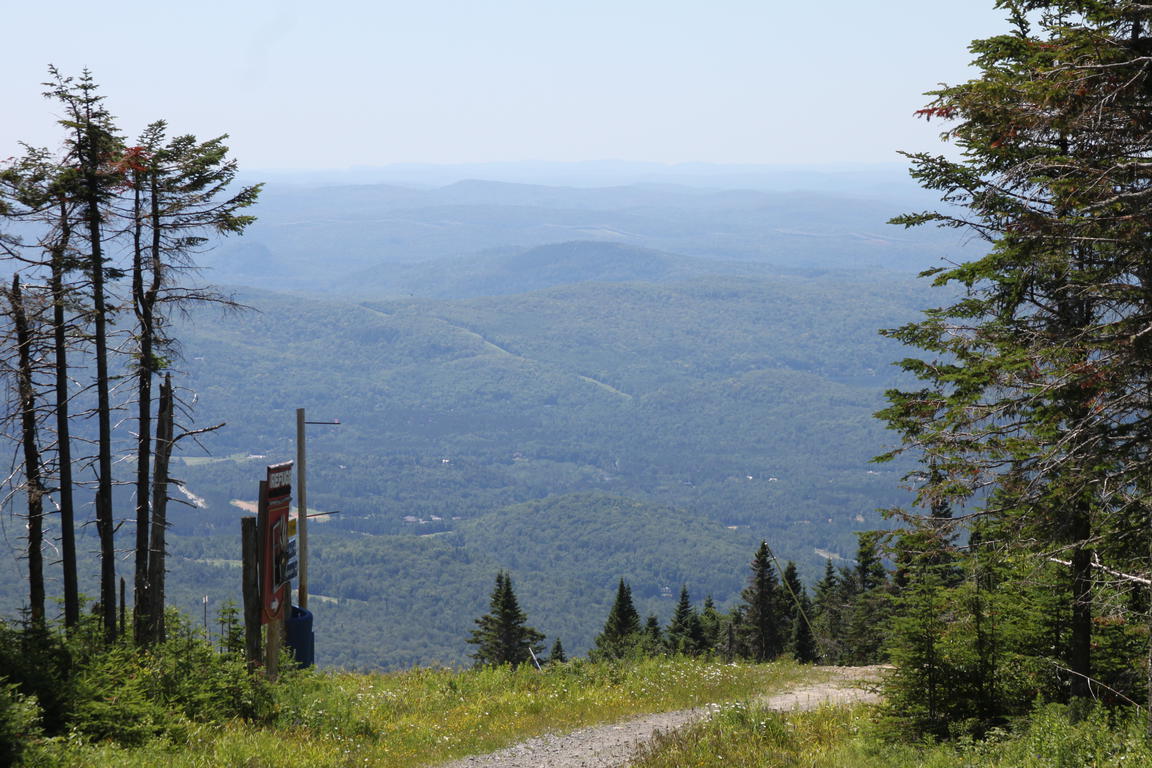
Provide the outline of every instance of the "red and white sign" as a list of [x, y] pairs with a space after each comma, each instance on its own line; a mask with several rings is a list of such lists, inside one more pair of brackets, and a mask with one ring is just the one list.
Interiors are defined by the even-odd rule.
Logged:
[[284, 614], [286, 602], [289, 598], [288, 568], [290, 559], [288, 529], [291, 500], [291, 487], [292, 461], [267, 467], [267, 479], [261, 504], [264, 510], [263, 517], [261, 579], [263, 598], [262, 623], [280, 619]]

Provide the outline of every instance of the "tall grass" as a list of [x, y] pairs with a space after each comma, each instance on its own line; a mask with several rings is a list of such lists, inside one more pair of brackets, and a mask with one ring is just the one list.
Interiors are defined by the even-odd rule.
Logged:
[[86, 743], [63, 737], [42, 742], [33, 750], [30, 765], [174, 768], [241, 765], [250, 768], [380, 766], [414, 766], [434, 764], [465, 755], [483, 753], [544, 732], [560, 732], [643, 713], [746, 698], [781, 687], [813, 673], [793, 664], [729, 665], [686, 659], [655, 658], [625, 663], [591, 663], [576, 661], [543, 670], [498, 668], [472, 670], [418, 669], [392, 674], [305, 673], [292, 676], [274, 687], [274, 716], [264, 725], [234, 719], [223, 725], [190, 725], [176, 737], [168, 736], [137, 747]]
[[996, 731], [983, 741], [968, 739], [939, 744], [909, 744], [892, 741], [890, 732], [880, 724], [876, 707], [824, 708], [808, 712], [780, 713], [739, 704], [726, 708], [710, 720], [675, 733], [658, 737], [634, 764], [634, 768], [717, 768], [735, 766], [746, 768], [996, 768], [1128, 768], [1152, 765], [1152, 744], [1144, 734], [1144, 713], [1134, 710], [1094, 709], [1085, 719], [1074, 721], [1067, 708], [1056, 704], [1042, 707], [1017, 725], [1015, 732]]

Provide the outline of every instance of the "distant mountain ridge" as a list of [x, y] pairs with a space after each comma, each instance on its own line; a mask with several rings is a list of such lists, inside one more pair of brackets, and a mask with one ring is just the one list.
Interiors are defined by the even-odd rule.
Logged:
[[[429, 190], [385, 185], [313, 187], [269, 186], [253, 212], [258, 218], [245, 237], [203, 255], [206, 279], [219, 283], [255, 284], [272, 289], [341, 291], [372, 267], [458, 259], [513, 244], [525, 248], [579, 241], [609, 242], [710, 260], [766, 264], [785, 269], [862, 269], [915, 273], [945, 257], [956, 257], [962, 245], [955, 233], [928, 229], [907, 231], [888, 226], [885, 221], [910, 209], [906, 198], [809, 191], [718, 190], [659, 184], [596, 188], [555, 187], [474, 180], [466, 180]], [[435, 295], [440, 278], [430, 274], [431, 286], [411, 286], [415, 295]]]
[[923, 196], [923, 191], [910, 179], [906, 162], [812, 165], [746, 164], [692, 162], [676, 164], [611, 160], [570, 162], [495, 162], [443, 164], [421, 163], [399, 163], [382, 166], [326, 170], [255, 169], [244, 173], [246, 183], [270, 181], [278, 185], [314, 186], [386, 184], [420, 188], [442, 187], [467, 179], [481, 179], [520, 184], [590, 188], [654, 184], [679, 185], [703, 189], [750, 189], [770, 191], [815, 190], [907, 197]]
[[358, 272], [337, 287], [352, 295], [440, 298], [467, 298], [521, 293], [569, 284], [596, 282], [639, 282], [660, 283], [709, 275], [728, 276], [766, 277], [778, 271], [768, 265], [746, 262], [733, 262], [689, 257], [621, 242], [578, 240], [526, 248], [510, 246], [492, 249], [465, 257], [412, 264], [382, 265]]

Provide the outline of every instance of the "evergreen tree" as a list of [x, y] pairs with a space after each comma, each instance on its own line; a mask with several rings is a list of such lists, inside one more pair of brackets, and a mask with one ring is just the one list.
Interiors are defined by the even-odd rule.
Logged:
[[71, 452], [70, 381], [69, 357], [77, 335], [69, 306], [76, 305], [81, 289], [70, 279], [82, 264], [75, 251], [78, 206], [69, 193], [71, 174], [57, 162], [48, 150], [27, 148], [25, 156], [0, 169], [0, 215], [32, 223], [41, 234], [33, 245], [0, 236], [0, 242], [11, 255], [26, 251], [17, 258], [26, 263], [46, 267], [49, 272], [47, 280], [52, 308], [52, 354], [53, 381], [49, 388], [55, 431], [55, 498], [59, 513], [60, 558], [63, 575], [64, 620], [67, 627], [75, 627], [80, 618], [80, 600], [75, 539], [75, 509], [73, 499], [73, 460]]
[[520, 608], [509, 576], [501, 570], [496, 577], [495, 586], [490, 598], [490, 612], [475, 620], [477, 626], [468, 642], [478, 647], [472, 655], [478, 666], [510, 664], [514, 667], [532, 660], [532, 653], [542, 652], [540, 644], [544, 639], [544, 635], [533, 628], [525, 625], [526, 615]]
[[799, 599], [804, 589], [799, 577], [794, 561], [789, 561], [786, 565], [784, 570], [780, 593], [781, 609], [781, 637], [785, 639], [785, 646], [788, 651], [793, 652], [792, 639], [794, 634], [800, 608]]
[[741, 594], [745, 605], [744, 626], [749, 655], [752, 660], [759, 662], [771, 661], [783, 651], [783, 637], [781, 633], [782, 614], [780, 602], [779, 587], [767, 542], [762, 542], [758, 549], [750, 566], [752, 571], [748, 585]]
[[856, 557], [856, 584], [859, 591], [865, 593], [881, 588], [887, 584], [887, 573], [884, 567], [879, 550], [879, 544], [884, 532], [880, 531], [865, 531], [857, 534], [858, 542]]
[[620, 579], [615, 600], [602, 631], [595, 639], [593, 656], [597, 658], [613, 659], [626, 657], [638, 643], [640, 631], [640, 618], [633, 604], [630, 587], [624, 580]]
[[554, 664], [564, 663], [568, 660], [559, 637], [557, 637], [551, 649], [549, 656], [549, 663]]
[[[1050, 562], [1040, 568], [1004, 549], [994, 526], [980, 522], [970, 537], [966, 556], [956, 565], [930, 566], [920, 561], [908, 574], [907, 584], [896, 597], [896, 612], [889, 625], [888, 649], [896, 668], [885, 681], [885, 696], [892, 705], [893, 714], [911, 734], [955, 735], [961, 727], [975, 735], [1027, 712], [1037, 699], [1054, 700], [1068, 697], [1067, 685], [1050, 671], [1066, 666], [1063, 648], [1071, 614], [1069, 598], [1073, 587], [1064, 566]], [[1131, 671], [1133, 654], [1129, 653], [1124, 666]]]
[[[951, 515], [947, 505], [937, 503], [930, 516], [907, 518], [908, 527], [895, 534], [894, 614], [889, 626], [888, 651], [897, 669], [886, 681], [886, 695], [903, 722], [917, 734], [947, 735], [950, 722], [973, 718], [978, 712], [973, 705], [978, 687], [971, 684], [958, 651], [961, 647], [947, 639], [949, 617], [957, 617], [956, 606], [981, 609], [960, 587], [964, 576], [952, 546]], [[982, 622], [974, 619], [973, 626], [980, 626]]]
[[856, 565], [852, 573], [852, 588], [840, 661], [849, 664], [872, 664], [883, 660], [886, 624], [891, 613], [891, 608], [887, 576], [878, 549], [878, 544], [882, 531], [859, 532]]
[[240, 612], [234, 601], [228, 600], [221, 607], [218, 614], [218, 622], [220, 626], [219, 645], [220, 652], [233, 655], [238, 658], [243, 658], [245, 647], [245, 629]]
[[899, 592], [909, 587], [916, 578], [928, 572], [933, 573], [943, 587], [956, 587], [962, 578], [962, 572], [955, 547], [955, 522], [952, 518], [950, 509], [946, 502], [938, 501], [932, 505], [931, 515], [926, 516], [902, 515], [907, 527], [894, 534], [894, 556], [896, 568], [892, 580], [894, 588]]
[[89, 286], [89, 305], [95, 374], [97, 437], [95, 514], [100, 550], [100, 609], [106, 641], [112, 641], [117, 636], [115, 521], [113, 511], [113, 447], [111, 391], [112, 380], [109, 375], [109, 326], [114, 305], [108, 298], [107, 280], [118, 278], [122, 272], [110, 266], [110, 258], [105, 250], [110, 206], [124, 180], [114, 166], [122, 153], [123, 141], [90, 73], [85, 70], [77, 81], [50, 68], [52, 80], [45, 95], [57, 102], [65, 115], [61, 123], [68, 131], [64, 164], [67, 171], [62, 177], [61, 192], [76, 203], [82, 224], [78, 229], [86, 240], [84, 259]]
[[710, 594], [705, 600], [700, 615], [700, 619], [702, 643], [701, 652], [712, 653], [721, 649], [722, 642], [722, 634], [724, 630], [724, 619], [717, 609]]
[[816, 585], [813, 606], [813, 622], [816, 633], [816, 644], [820, 661], [826, 664], [838, 664], [843, 656], [842, 640], [844, 632], [846, 603], [845, 585], [831, 559], [827, 559], [823, 578]]
[[649, 614], [642, 631], [638, 649], [645, 655], [657, 655], [662, 653], [667, 649], [664, 640], [663, 631], [658, 618], [655, 614]]
[[700, 618], [691, 603], [686, 585], [682, 585], [678, 603], [665, 634], [665, 643], [669, 651], [674, 654], [695, 655], [701, 651], [703, 644], [703, 634]]
[[725, 660], [729, 662], [737, 658], [747, 658], [751, 657], [751, 652], [745, 641], [747, 634], [745, 625], [746, 621], [744, 606], [737, 605], [730, 612], [726, 618], [722, 631], [722, 639], [721, 652]]
[[[933, 573], [920, 573], [910, 579], [899, 600], [899, 610], [892, 623], [891, 655], [896, 667], [893, 680], [888, 681], [887, 690], [890, 701], [917, 733], [946, 734], [947, 721], [943, 716], [943, 696], [950, 673], [945, 656], [946, 604], [947, 596]], [[953, 702], [959, 698], [951, 690]]]
[[[152, 448], [153, 406], [153, 380], [163, 373], [175, 343], [167, 332], [168, 314], [196, 303], [217, 303], [234, 308], [235, 303], [213, 290], [186, 286], [174, 277], [190, 265], [191, 255], [207, 242], [207, 235], [240, 234], [254, 219], [239, 212], [256, 202], [259, 186], [245, 187], [230, 195], [228, 189], [237, 171], [236, 162], [228, 159], [223, 137], [200, 143], [193, 135], [168, 138], [165, 121], [149, 124], [133, 148], [126, 149], [119, 165], [132, 194], [128, 211], [131, 222], [131, 296], [135, 319], [137, 429], [136, 434], [136, 523], [134, 636], [138, 644], [156, 643], [164, 637], [164, 564], [168, 468], [166, 456], [175, 437], [174, 430], [156, 423], [156, 451]], [[156, 422], [165, 417], [163, 407], [157, 403]], [[162, 482], [151, 474], [154, 460]]]
[[1011, 22], [1008, 33], [972, 43], [979, 75], [967, 82], [938, 89], [921, 116], [948, 121], [944, 137], [959, 147], [958, 160], [924, 153], [911, 156], [914, 175], [925, 188], [939, 191], [948, 208], [897, 218], [907, 226], [929, 223], [966, 230], [989, 244], [984, 256], [931, 272], [937, 284], [963, 288], [961, 299], [889, 334], [928, 353], [927, 359], [907, 359], [902, 366], [921, 380], [919, 389], [891, 391], [884, 417], [934, 469], [921, 480], [919, 505], [993, 497], [984, 513], [1012, 526], [1008, 541], [1041, 559], [1062, 550], [1071, 586], [1070, 617], [1064, 644], [1070, 695], [1089, 698], [1093, 667], [1093, 563], [1105, 554], [1105, 569], [1146, 561], [1152, 530], [1146, 508], [1149, 424], [1152, 413], [1152, 341], [1146, 332], [1152, 309], [1152, 271], [1150, 263], [1152, 152], [1152, 73], [1146, 64], [1152, 44], [1152, 5], [1112, 0], [1000, 0]]
[[812, 608], [805, 589], [801, 586], [798, 593], [796, 617], [792, 624], [792, 631], [789, 645], [794, 658], [801, 663], [815, 663], [819, 656], [814, 634], [810, 623], [811, 619]]
[[[176, 440], [209, 430], [176, 431], [172, 424], [161, 438], [159, 419], [172, 416], [173, 387], [167, 385], [169, 412], [157, 406], [151, 387], [173, 354], [175, 343], [165, 329], [170, 310], [193, 301], [223, 301], [221, 296], [179, 277], [196, 267], [191, 258], [214, 236], [241, 232], [253, 218], [238, 213], [255, 200], [259, 187], [247, 187], [229, 198], [222, 194], [237, 171], [220, 139], [200, 143], [188, 135], [167, 141], [162, 121], [149, 126], [135, 147], [127, 147], [89, 71], [73, 79], [52, 68], [45, 95], [56, 103], [66, 135], [58, 158], [47, 150], [27, 148], [24, 158], [7, 160], [0, 169], [0, 207], [5, 217], [26, 223], [20, 229], [34, 234], [33, 240], [4, 236], [2, 251], [24, 283], [47, 283], [52, 309], [51, 323], [43, 322], [30, 343], [50, 349], [54, 383], [36, 380], [37, 393], [25, 391], [21, 401], [50, 403], [56, 440], [30, 454], [25, 440], [26, 477], [40, 476], [42, 492], [58, 500], [66, 627], [75, 627], [79, 620], [74, 491], [84, 473], [93, 473], [95, 525], [99, 543], [99, 608], [106, 640], [112, 641], [125, 623], [117, 620], [116, 532], [124, 520], [113, 512], [114, 452], [123, 444], [112, 418], [114, 386], [120, 378], [114, 356], [132, 361], [136, 397], [135, 462], [135, 636], [139, 642], [153, 642], [163, 635], [164, 599], [164, 509], [169, 487], [167, 459]], [[78, 377], [71, 361], [74, 349], [93, 364], [92, 410], [81, 415], [70, 410]], [[94, 417], [95, 456], [73, 460], [70, 419]], [[126, 274], [132, 277], [130, 293], [126, 298], [117, 285]], [[39, 535], [41, 513], [31, 512], [31, 535]], [[111, 336], [130, 336], [136, 344], [111, 343]], [[32, 610], [38, 620], [41, 600], [32, 599]], [[33, 592], [42, 579], [33, 573]]]

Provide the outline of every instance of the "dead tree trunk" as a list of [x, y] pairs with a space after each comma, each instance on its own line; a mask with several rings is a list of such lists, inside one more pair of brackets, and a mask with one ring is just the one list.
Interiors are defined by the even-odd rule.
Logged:
[[[156, 308], [162, 281], [162, 233], [159, 207], [161, 203], [155, 172], [149, 173], [143, 165], [149, 158], [141, 156], [136, 161], [135, 177], [132, 286], [133, 304], [137, 322], [138, 368], [136, 374], [137, 401], [136, 500], [137, 533], [135, 570], [136, 608], [135, 638], [138, 645], [157, 641], [160, 636], [149, 631], [148, 626], [155, 626], [154, 610], [163, 611], [163, 598], [158, 603], [148, 595], [156, 586], [151, 580], [154, 537], [150, 533], [151, 519], [157, 515], [148, 502], [155, 503], [150, 467], [153, 462], [152, 445], [152, 378], [158, 373], [156, 362]], [[150, 247], [146, 248], [143, 241], [146, 216], [150, 223], [151, 233]], [[166, 438], [162, 438], [158, 423], [156, 438], [158, 447], [162, 439], [172, 440], [171, 428]], [[146, 212], [143, 197], [145, 182], [149, 188], [149, 198]], [[164, 418], [159, 412], [156, 420]]]
[[174, 435], [174, 400], [170, 374], [165, 376], [160, 388], [156, 420], [156, 434], [152, 478], [150, 534], [146, 588], [145, 614], [149, 622], [146, 633], [147, 641], [153, 643], [163, 641], [165, 634], [164, 609], [165, 593], [167, 508], [170, 458], [176, 439]]
[[71, 237], [71, 219], [65, 203], [61, 201], [59, 219], [61, 230], [59, 238], [52, 248], [50, 284], [53, 306], [54, 405], [57, 438], [57, 460], [58, 465], [61, 551], [64, 594], [64, 618], [67, 629], [74, 627], [79, 623], [80, 607], [75, 540], [75, 525], [70, 427], [68, 361], [68, 342], [66, 305], [68, 297], [64, 280], [67, 269], [67, 251]]
[[19, 275], [14, 275], [8, 297], [17, 342], [18, 360], [18, 389], [20, 405], [25, 484], [27, 499], [27, 553], [29, 584], [29, 615], [33, 626], [43, 627], [45, 621], [45, 591], [43, 561], [43, 503], [44, 491], [38, 439], [35, 388], [33, 379], [32, 336], [19, 282]]

